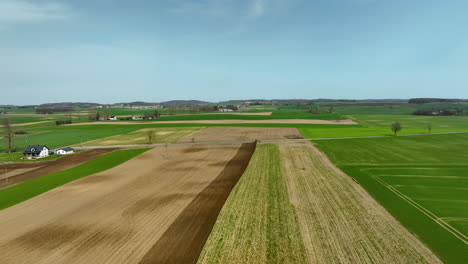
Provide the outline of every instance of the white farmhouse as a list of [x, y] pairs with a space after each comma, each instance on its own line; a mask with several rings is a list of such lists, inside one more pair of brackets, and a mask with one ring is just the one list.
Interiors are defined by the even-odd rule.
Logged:
[[57, 149], [55, 152], [56, 155], [65, 155], [74, 153], [74, 149], [70, 147], [64, 147], [66, 148]]
[[31, 145], [27, 147], [23, 153], [25, 159], [34, 159], [48, 157], [49, 155], [49, 149], [47, 146], [43, 145]]

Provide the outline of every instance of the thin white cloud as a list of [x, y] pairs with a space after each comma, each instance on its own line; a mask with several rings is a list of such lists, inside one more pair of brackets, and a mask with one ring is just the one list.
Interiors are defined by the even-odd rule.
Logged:
[[179, 15], [196, 15], [200, 16], [223, 17], [250, 18], [257, 18], [265, 15], [266, 11], [267, 0], [249, 0], [245, 1], [233, 0], [202, 0], [200, 1], [186, 0], [176, 2], [176, 5], [168, 9], [168, 12]]
[[43, 2], [20, 0], [0, 0], [0, 24], [36, 23], [54, 20], [62, 20], [70, 17], [70, 11], [68, 7], [62, 3], [55, 1], [49, 1]]
[[264, 0], [253, 0], [251, 4], [250, 15], [252, 18], [256, 18], [260, 17], [264, 15], [266, 11], [266, 1]]

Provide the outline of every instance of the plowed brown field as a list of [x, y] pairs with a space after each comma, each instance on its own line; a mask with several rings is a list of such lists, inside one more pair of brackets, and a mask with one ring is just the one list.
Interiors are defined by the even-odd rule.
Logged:
[[279, 128], [257, 127], [208, 127], [197, 132], [179, 141], [180, 142], [203, 142], [224, 141], [247, 140], [255, 140], [284, 139], [300, 139], [304, 138], [300, 132], [295, 128]]
[[179, 145], [156, 148], [112, 169], [69, 183], [30, 200], [4, 210], [0, 212], [0, 263], [195, 263], [225, 200], [245, 169], [255, 148], [254, 144], [225, 144], [220, 145], [186, 146]]

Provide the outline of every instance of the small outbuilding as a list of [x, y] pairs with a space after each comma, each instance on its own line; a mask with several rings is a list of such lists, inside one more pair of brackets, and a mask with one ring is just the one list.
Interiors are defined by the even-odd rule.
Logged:
[[74, 153], [74, 149], [70, 147], [64, 147], [66, 148], [57, 149], [55, 152], [56, 155], [65, 155]]
[[31, 145], [27, 147], [23, 153], [23, 158], [30, 159], [34, 159], [48, 157], [49, 155], [49, 149], [47, 146], [43, 145]]

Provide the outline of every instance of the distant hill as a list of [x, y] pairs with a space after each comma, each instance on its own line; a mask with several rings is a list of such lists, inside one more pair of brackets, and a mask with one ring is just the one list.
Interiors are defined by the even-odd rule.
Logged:
[[434, 98], [413, 98], [408, 101], [411, 104], [416, 104], [435, 103], [452, 103], [463, 102], [467, 102], [468, 100], [464, 99], [452, 99]]
[[97, 103], [81, 102], [61, 102], [59, 103], [48, 103], [39, 105], [40, 108], [90, 108], [99, 106], [102, 105]]
[[173, 101], [169, 101], [161, 102], [160, 104], [166, 107], [175, 106], [186, 106], [201, 105], [214, 104], [211, 102], [195, 100], [171, 100]]

